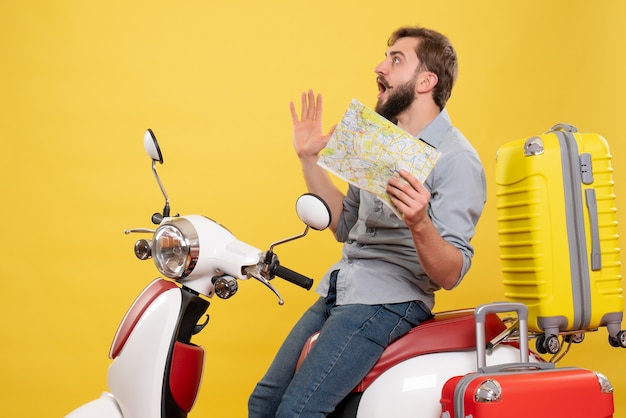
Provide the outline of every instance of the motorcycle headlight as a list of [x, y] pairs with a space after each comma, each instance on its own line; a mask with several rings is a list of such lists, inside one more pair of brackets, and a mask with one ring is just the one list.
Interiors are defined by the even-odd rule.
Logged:
[[183, 218], [176, 218], [162, 224], [155, 232], [153, 242], [153, 258], [156, 266], [159, 271], [168, 278], [177, 279], [181, 279], [187, 277], [193, 270], [198, 260], [199, 248], [197, 233], [191, 222]]

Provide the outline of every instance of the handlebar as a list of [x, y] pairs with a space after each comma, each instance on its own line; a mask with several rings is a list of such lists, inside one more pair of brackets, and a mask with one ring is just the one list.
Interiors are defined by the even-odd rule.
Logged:
[[288, 268], [282, 266], [278, 264], [274, 264], [272, 269], [271, 274], [282, 278], [286, 280], [307, 290], [311, 289], [313, 282], [313, 280], [307, 277]]
[[281, 266], [276, 254], [271, 249], [266, 252], [265, 257], [263, 262], [265, 266], [264, 269], [264, 273], [269, 281], [276, 276], [280, 277], [296, 285], [308, 290], [312, 287], [313, 280], [288, 268]]
[[263, 268], [260, 272], [255, 268], [256, 273], [252, 271], [248, 272], [247, 275], [258, 280], [271, 290], [279, 299], [279, 305], [283, 305], [284, 302], [277, 290], [270, 282], [273, 278], [277, 276], [282, 278], [307, 290], [309, 290], [313, 284], [313, 280], [290, 269], [282, 266], [280, 266], [278, 259], [272, 251], [267, 251], [265, 259], [263, 263]]

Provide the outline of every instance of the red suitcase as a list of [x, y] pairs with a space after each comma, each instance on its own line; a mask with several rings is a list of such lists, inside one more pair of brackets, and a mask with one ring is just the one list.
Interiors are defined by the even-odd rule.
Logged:
[[[614, 412], [613, 391], [606, 377], [599, 373], [581, 368], [571, 367], [555, 368], [553, 363], [532, 363], [528, 361], [527, 317], [528, 309], [525, 305], [517, 303], [498, 303], [478, 306], [475, 313], [477, 334], [478, 371], [464, 376], [453, 377], [444, 384], [441, 399], [442, 411], [441, 418], [465, 418], [514, 417], [553, 418], [557, 417], [580, 418], [612, 417]], [[519, 318], [521, 359], [520, 363], [507, 364], [485, 367], [485, 351], [484, 322], [486, 313], [516, 311]]]

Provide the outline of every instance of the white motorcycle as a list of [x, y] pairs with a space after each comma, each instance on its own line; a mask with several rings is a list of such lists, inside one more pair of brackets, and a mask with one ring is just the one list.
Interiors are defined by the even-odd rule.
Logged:
[[[130, 307], [118, 328], [109, 351], [108, 390], [98, 398], [71, 412], [67, 418], [157, 418], [186, 417], [195, 403], [203, 373], [205, 350], [191, 342], [192, 337], [204, 329], [208, 322], [208, 314], [203, 321], [213, 295], [226, 300], [237, 292], [239, 280], [253, 278], [264, 284], [277, 296], [279, 304], [283, 304], [283, 299], [270, 280], [280, 277], [306, 289], [311, 289], [312, 280], [281, 265], [274, 251], [276, 245], [304, 237], [310, 229], [323, 230], [330, 225], [330, 211], [324, 202], [315, 195], [305, 194], [298, 199], [296, 206], [298, 216], [306, 225], [303, 233], [274, 243], [264, 252], [236, 239], [227, 229], [211, 219], [200, 215], [170, 216], [169, 199], [156, 170], [156, 163], [163, 163], [163, 157], [156, 138], [150, 129], [144, 135], [144, 146], [152, 161], [152, 170], [165, 199], [164, 212], [154, 214], [152, 220], [157, 229], [132, 229], [125, 233], [150, 233], [153, 238], [137, 240], [134, 249], [136, 256], [143, 260], [152, 258], [158, 270], [166, 278], [157, 278], [146, 287]], [[389, 346], [373, 369], [331, 415], [336, 418], [407, 417], [438, 418], [441, 414], [440, 402], [442, 385], [451, 377], [477, 370], [477, 336], [474, 309], [437, 314]], [[516, 362], [529, 356], [527, 339], [515, 335], [526, 335], [527, 330], [492, 312], [487, 314], [483, 323], [484, 335], [478, 337], [478, 344], [488, 347], [486, 365]], [[496, 312], [515, 308], [511, 303], [497, 307]], [[315, 339], [313, 335], [302, 353], [303, 358]], [[543, 361], [530, 351], [532, 361]], [[490, 401], [489, 393], [485, 390], [485, 402]]]

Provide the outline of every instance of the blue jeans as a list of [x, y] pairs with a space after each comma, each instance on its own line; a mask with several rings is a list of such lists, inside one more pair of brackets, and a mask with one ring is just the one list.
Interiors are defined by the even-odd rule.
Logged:
[[[379, 359], [384, 349], [392, 342], [406, 333], [412, 328], [431, 316], [429, 310], [420, 302], [377, 305], [335, 305], [335, 285], [337, 273], [333, 273], [328, 297], [320, 299], [309, 308], [294, 327], [279, 350], [268, 371], [253, 391], [248, 404], [249, 418], [266, 417], [292, 418], [299, 417], [324, 417], [332, 412], [337, 404], [352, 391]], [[317, 331], [321, 333], [309, 354], [296, 373], [296, 366], [302, 348], [309, 337]]]

